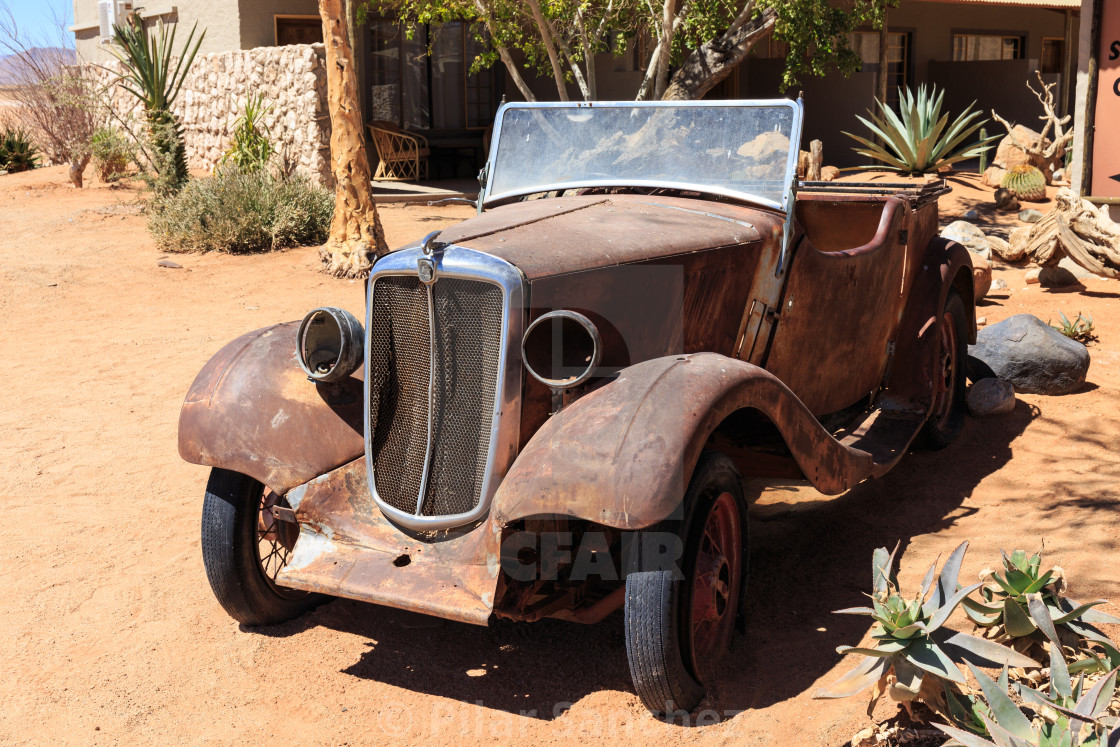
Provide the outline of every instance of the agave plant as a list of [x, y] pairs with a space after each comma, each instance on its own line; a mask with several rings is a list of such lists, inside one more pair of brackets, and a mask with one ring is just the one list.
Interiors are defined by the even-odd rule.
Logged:
[[938, 92], [935, 85], [928, 91], [923, 84], [915, 95], [908, 89], [899, 88], [900, 115], [876, 98], [879, 116], [868, 109], [869, 120], [856, 116], [883, 143], [878, 143], [863, 137], [844, 132], [865, 147], [852, 149], [857, 153], [886, 164], [888, 169], [915, 175], [927, 173], [960, 161], [977, 157], [991, 148], [991, 143], [999, 137], [993, 136], [976, 140], [969, 140], [987, 121], [972, 122], [981, 112], [973, 110], [974, 102], [949, 125], [948, 114], [941, 114], [944, 91]]
[[[1035, 718], [1029, 718], [1008, 694], [1007, 668], [996, 682], [978, 669], [972, 666], [972, 673], [980, 685], [987, 708], [978, 709], [989, 739], [947, 724], [933, 724], [954, 739], [951, 743], [971, 747], [1106, 747], [1112, 747], [1120, 742], [1120, 729], [1116, 725], [1116, 719], [1105, 715], [1116, 690], [1117, 669], [1100, 678], [1088, 691], [1084, 690], [1084, 675], [1072, 686], [1067, 672], [1052, 679], [1050, 695], [1045, 695], [1028, 687], [1016, 686], [1026, 708], [1034, 712]], [[1056, 661], [1063, 661], [1058, 654]]]
[[1025, 551], [1016, 550], [1009, 556], [1002, 551], [1003, 573], [993, 572], [981, 591], [983, 603], [969, 598], [963, 602], [966, 614], [977, 625], [988, 630], [987, 635], [994, 640], [1007, 643], [1028, 654], [1042, 653], [1052, 640], [1057, 646], [1070, 648], [1080, 658], [1069, 667], [1075, 672], [1086, 670], [1108, 671], [1120, 666], [1120, 649], [1092, 623], [1107, 623], [1120, 624], [1120, 619], [1092, 608], [1107, 601], [1103, 599], [1081, 604], [1061, 595], [1064, 580], [1059, 567], [1041, 571], [1042, 550], [1029, 557]]
[[248, 96], [246, 101], [244, 111], [235, 122], [233, 134], [229, 148], [224, 152], [218, 163], [219, 167], [231, 164], [243, 173], [252, 173], [258, 171], [266, 166], [273, 153], [268, 126], [264, 121], [264, 117], [272, 108], [266, 105], [262, 94]]
[[153, 35], [147, 34], [138, 12], [133, 11], [127, 24], [114, 27], [113, 44], [109, 49], [125, 68], [119, 84], [140, 101], [146, 112], [149, 137], [155, 150], [164, 158], [155, 159], [172, 170], [170, 184], [177, 188], [188, 179], [188, 174], [181, 121], [171, 110], [205, 35], [205, 30], [194, 40], [197, 23], [192, 29], [174, 65], [172, 60], [175, 38], [174, 26], [169, 33], [162, 21], [158, 22]]
[[1039, 662], [993, 641], [961, 633], [950, 634], [942, 629], [952, 613], [968, 595], [980, 587], [980, 583], [964, 588], [959, 588], [958, 577], [968, 542], [964, 542], [949, 556], [938, 577], [935, 562], [926, 574], [919, 593], [909, 600], [900, 593], [893, 567], [898, 545], [889, 555], [885, 547], [877, 549], [873, 556], [873, 576], [872, 607], [844, 609], [836, 613], [868, 615], [875, 621], [871, 634], [876, 644], [870, 648], [840, 646], [837, 653], [864, 657], [858, 666], [832, 685], [816, 692], [815, 698], [848, 697], [876, 683], [873, 703], [885, 690], [893, 699], [904, 702], [920, 699], [936, 711], [945, 713], [948, 707], [942, 698], [945, 690], [965, 685], [966, 680], [958, 667], [958, 662], [969, 661], [996, 666], [1039, 667]]

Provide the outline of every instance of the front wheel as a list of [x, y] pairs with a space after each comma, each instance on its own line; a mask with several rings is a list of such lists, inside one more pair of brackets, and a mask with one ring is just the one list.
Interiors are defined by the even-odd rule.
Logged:
[[278, 586], [273, 580], [288, 560], [298, 534], [298, 525], [274, 519], [270, 508], [275, 505], [287, 507], [286, 501], [265, 488], [259, 481], [235, 472], [214, 468], [208, 481], [202, 515], [201, 542], [207, 578], [218, 601], [231, 617], [246, 625], [274, 624], [296, 617], [326, 600], [325, 596]]
[[[741, 479], [730, 458], [711, 451], [701, 457], [684, 498], [685, 522], [668, 524], [640, 533], [633, 542], [631, 572], [627, 574], [624, 613], [627, 654], [635, 689], [645, 706], [657, 715], [690, 712], [697, 707], [708, 691], [717, 665], [729, 649], [740, 607], [747, 555], [745, 505]], [[674, 548], [683, 548], [683, 553], [670, 551]]]
[[964, 363], [967, 352], [967, 317], [963, 300], [957, 290], [950, 289], [945, 302], [940, 327], [938, 359], [934, 373], [934, 391], [933, 406], [928, 420], [922, 432], [921, 445], [930, 450], [944, 449], [956, 440], [963, 426], [965, 405], [965, 382]]

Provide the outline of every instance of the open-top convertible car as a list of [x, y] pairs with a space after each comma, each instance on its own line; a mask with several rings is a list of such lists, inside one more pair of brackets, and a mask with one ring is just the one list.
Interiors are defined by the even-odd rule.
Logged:
[[249, 626], [285, 620], [334, 595], [485, 625], [491, 616], [596, 623], [621, 607], [630, 667], [637, 694], [653, 712], [691, 710], [700, 702], [749, 602], [744, 594], [748, 547], [744, 477], [801, 478], [830, 495], [887, 472], [916, 441], [936, 449], [953, 441], [962, 424], [964, 345], [975, 337], [972, 268], [967, 250], [936, 236], [939, 182], [829, 184], [796, 182], [802, 118], [801, 102], [778, 100], [663, 103], [511, 104], [499, 110], [475, 217], [378, 259], [368, 281], [365, 325], [339, 308], [315, 308], [303, 320], [253, 331], [225, 346], [202, 370], [185, 398], [178, 432], [182, 458], [213, 467], [203, 506], [202, 547], [210, 585], [228, 614]]

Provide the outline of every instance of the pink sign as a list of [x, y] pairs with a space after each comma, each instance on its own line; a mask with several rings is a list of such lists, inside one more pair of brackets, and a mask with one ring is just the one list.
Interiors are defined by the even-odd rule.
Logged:
[[1103, 0], [1100, 30], [1099, 70], [1094, 121], [1091, 195], [1102, 197], [1120, 197], [1120, 0]]

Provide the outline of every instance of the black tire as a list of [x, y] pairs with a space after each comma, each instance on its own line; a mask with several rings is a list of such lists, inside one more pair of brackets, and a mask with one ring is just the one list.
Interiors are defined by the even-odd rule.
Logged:
[[960, 434], [964, 421], [966, 391], [965, 361], [967, 353], [967, 316], [963, 300], [956, 289], [950, 289], [944, 305], [941, 323], [939, 327], [938, 360], [934, 375], [935, 393], [930, 415], [920, 435], [920, 446], [928, 450], [941, 450], [953, 443]]
[[[237, 621], [249, 626], [273, 624], [291, 619], [327, 600], [327, 596], [276, 586], [261, 559], [261, 542], [269, 542], [272, 550], [265, 560], [273, 577], [287, 559], [286, 554], [275, 555], [278, 547], [290, 551], [294, 538], [292, 525], [276, 521], [274, 531], [266, 533], [259, 529], [266, 490], [260, 482], [236, 472], [214, 468], [208, 481], [202, 514], [201, 537], [203, 560], [209, 582], [215, 596], [227, 613]], [[267, 540], [268, 536], [280, 538], [283, 533], [291, 541]], [[271, 561], [280, 561], [276, 567]], [[280, 505], [288, 505], [280, 499]]]
[[[685, 494], [681, 519], [667, 521], [634, 537], [630, 550], [624, 610], [626, 648], [634, 687], [645, 706], [658, 716], [692, 712], [707, 694], [717, 663], [728, 650], [740, 610], [747, 558], [746, 509], [741, 478], [731, 460], [723, 454], [708, 451], [701, 457]], [[705, 646], [699, 647], [694, 637], [693, 594], [701, 587], [697, 574], [698, 558], [711, 556], [700, 551], [706, 542], [708, 523], [718, 513], [724, 524], [737, 527], [737, 562], [728, 561], [728, 581], [723, 610], [716, 622], [718, 629]], [[665, 568], [663, 549], [675, 539], [682, 552], [678, 552], [679, 568]], [[716, 575], [722, 578], [722, 568]]]

